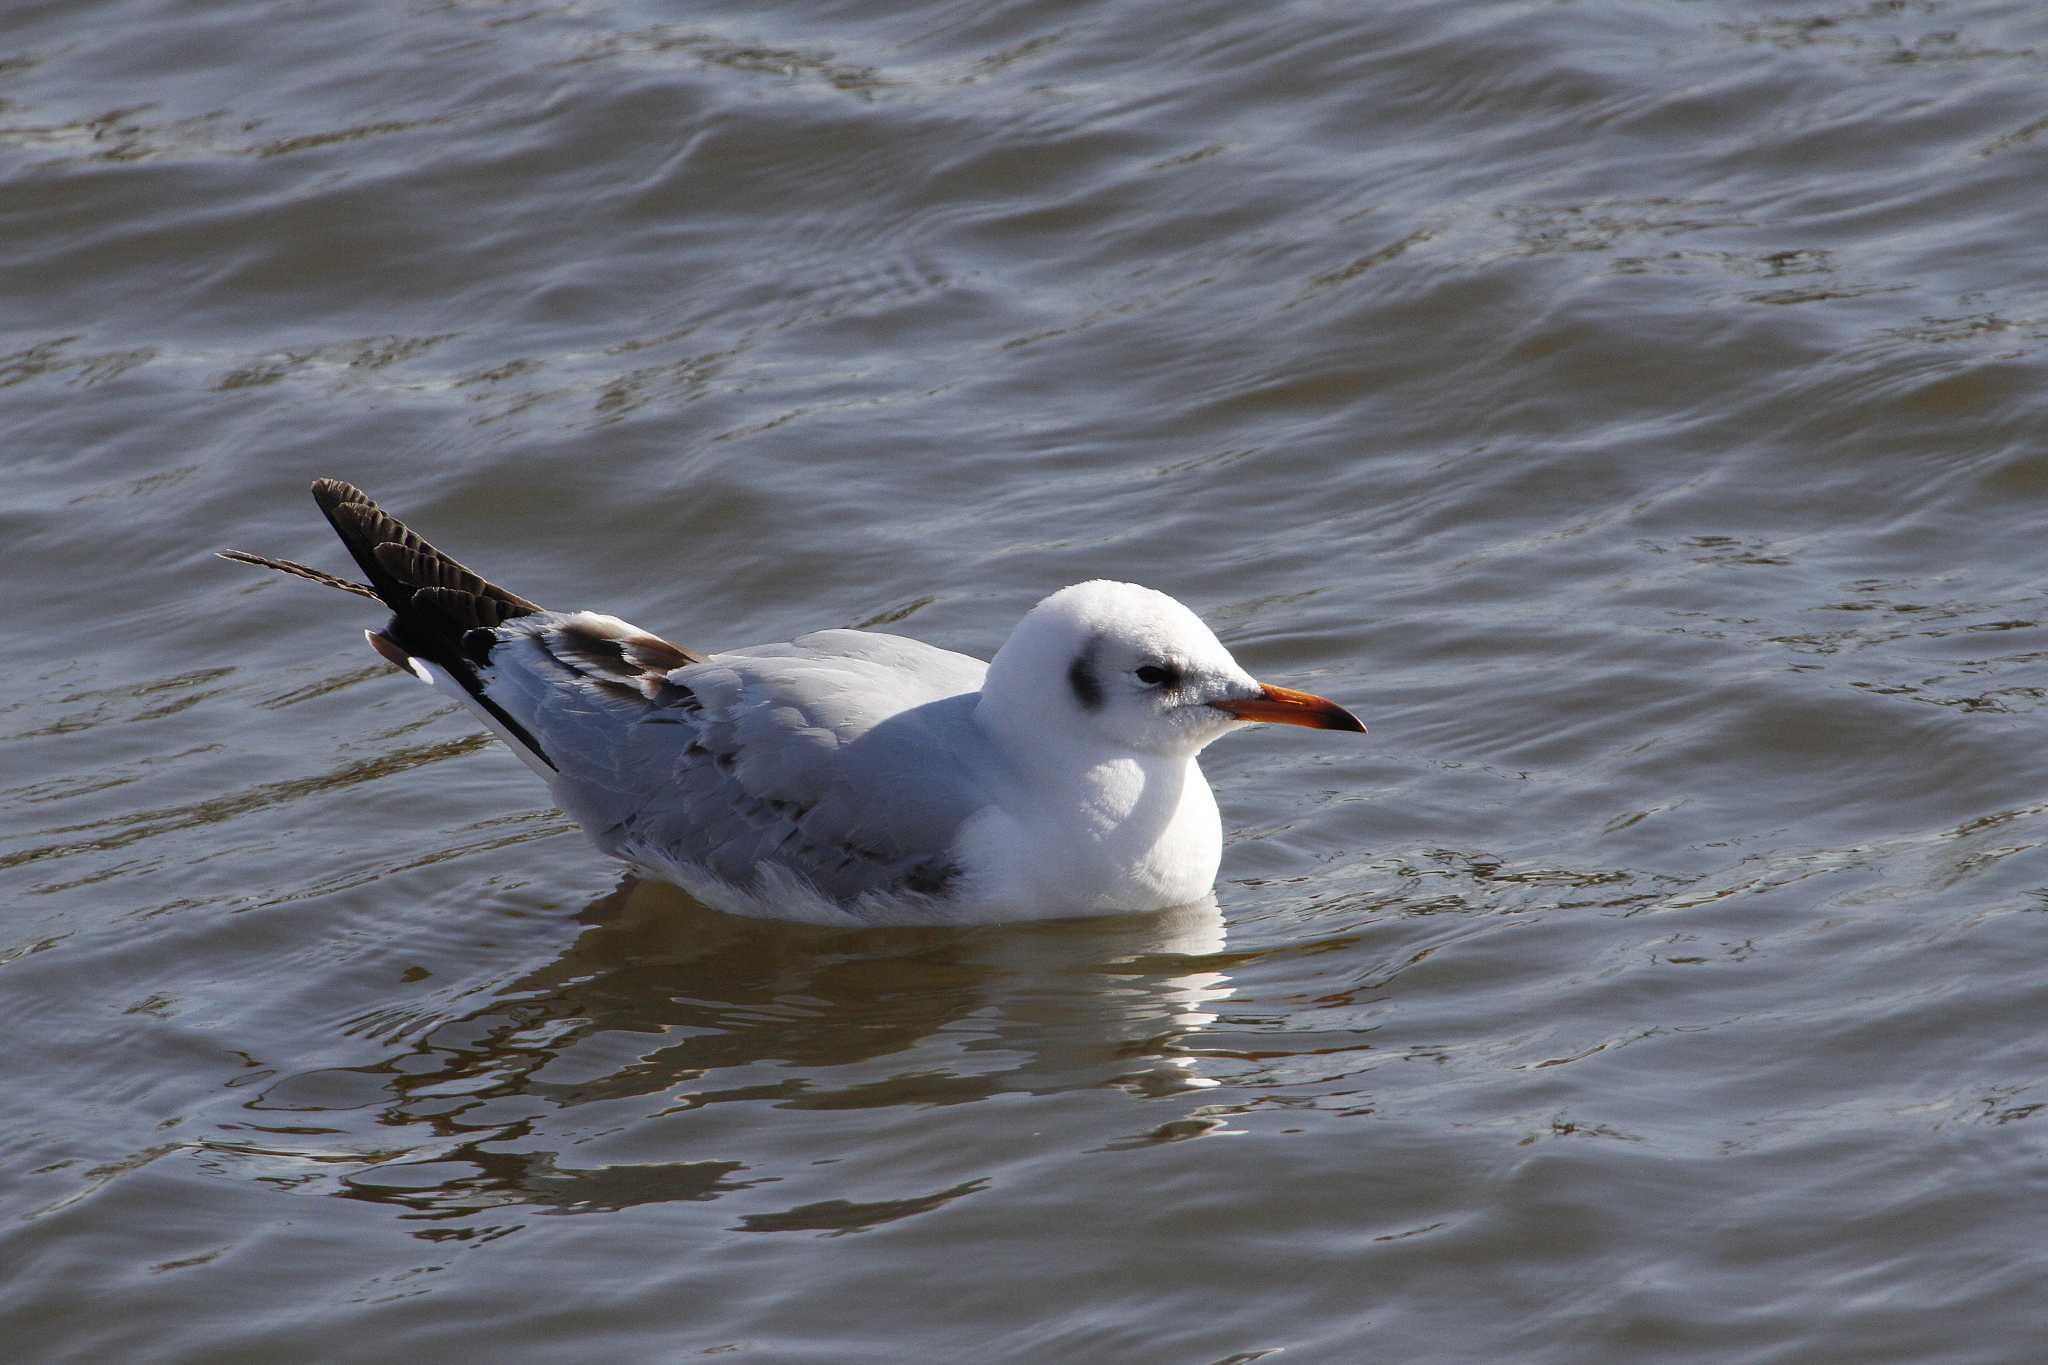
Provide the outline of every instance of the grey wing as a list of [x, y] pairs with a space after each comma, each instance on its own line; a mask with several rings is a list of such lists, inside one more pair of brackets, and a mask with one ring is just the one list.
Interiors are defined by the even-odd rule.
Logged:
[[492, 628], [481, 674], [487, 694], [531, 733], [555, 768], [550, 780], [561, 803], [605, 850], [646, 866], [695, 868], [731, 885], [752, 889], [768, 867], [793, 873], [833, 900], [850, 901], [870, 892], [942, 894], [957, 872], [948, 855], [960, 825], [984, 803], [988, 755], [971, 718], [985, 664], [900, 637], [849, 631], [823, 631], [794, 642], [729, 652], [698, 661], [613, 617], [544, 612]]

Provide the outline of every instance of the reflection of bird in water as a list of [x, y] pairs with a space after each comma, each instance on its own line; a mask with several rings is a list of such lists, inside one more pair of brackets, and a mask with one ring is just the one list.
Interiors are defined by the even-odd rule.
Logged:
[[299, 564], [231, 551], [225, 557], [294, 574], [380, 601], [394, 615], [368, 638], [382, 657], [460, 700], [548, 782], [560, 804], [606, 852], [731, 912], [823, 923], [969, 923], [1153, 910], [1210, 894], [1223, 847], [1218, 811], [1196, 758], [1209, 742], [1255, 721], [1359, 732], [1365, 727], [1334, 701], [1254, 681], [1195, 614], [1162, 592], [1103, 580], [1070, 586], [1037, 604], [988, 663], [896, 635], [837, 629], [712, 655], [677, 646], [608, 615], [548, 611], [485, 580], [433, 548], [350, 484], [320, 479], [313, 494], [369, 581], [359, 585]]
[[[408, 1049], [372, 1068], [309, 1074], [272, 1086], [251, 1108], [307, 1110], [294, 1095], [349, 1094], [356, 1109], [373, 1086], [378, 1147], [403, 1134], [404, 1148], [345, 1176], [341, 1193], [448, 1220], [504, 1205], [537, 1205], [570, 1211], [726, 1195], [815, 1166], [822, 1149], [851, 1159], [932, 1108], [1002, 1097], [1116, 1090], [1147, 1098], [1206, 1087], [1186, 1046], [1231, 988], [1211, 961], [1224, 945], [1223, 918], [1214, 900], [1153, 914], [1043, 925], [842, 929], [739, 918], [706, 909], [668, 885], [631, 878], [581, 913], [586, 929], [560, 958], [501, 987], [484, 1007], [429, 1021], [386, 1013], [359, 1021], [360, 1029], [405, 1037]], [[857, 1200], [844, 1209], [802, 1212], [796, 1225], [881, 1216]], [[791, 1210], [746, 1215], [774, 1228]]]

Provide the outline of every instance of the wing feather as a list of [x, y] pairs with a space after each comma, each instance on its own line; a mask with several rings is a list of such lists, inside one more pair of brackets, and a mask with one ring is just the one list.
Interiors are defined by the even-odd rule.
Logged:
[[659, 869], [697, 869], [733, 886], [756, 889], [773, 869], [796, 876], [827, 897], [847, 902], [871, 892], [941, 894], [956, 872], [947, 856], [958, 828], [985, 800], [974, 780], [990, 762], [970, 716], [985, 666], [972, 659], [901, 638], [831, 630], [779, 645], [708, 656], [677, 648], [620, 620], [591, 613], [544, 613], [515, 618], [488, 629], [487, 662], [479, 669], [487, 695], [535, 735], [557, 764], [556, 796], [607, 852]]

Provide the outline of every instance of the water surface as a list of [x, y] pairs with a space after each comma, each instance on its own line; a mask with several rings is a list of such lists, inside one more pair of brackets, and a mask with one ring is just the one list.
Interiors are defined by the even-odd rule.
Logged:
[[[22, 1360], [1036, 1360], [2021, 1361], [2039, 1353], [2048, 1197], [2048, 758], [2044, 754], [2048, 299], [2041, 261], [2048, 11], [2018, 3], [831, 4], [66, 2], [0, 15], [0, 515], [14, 623], [0, 701], [0, 1025], [12, 1043], [0, 1186], [0, 1326]], [[701, 649], [869, 623], [984, 656], [1045, 591], [1093, 575], [1143, 580], [1191, 603], [1259, 676], [1343, 699], [1372, 734], [1245, 733], [1210, 751], [1229, 841], [1214, 904], [1122, 921], [966, 931], [830, 931], [735, 920], [618, 875], [462, 712], [378, 663], [348, 600], [209, 559], [223, 543], [339, 566], [305, 482], [351, 478], [453, 552], [548, 605], [606, 609]]]

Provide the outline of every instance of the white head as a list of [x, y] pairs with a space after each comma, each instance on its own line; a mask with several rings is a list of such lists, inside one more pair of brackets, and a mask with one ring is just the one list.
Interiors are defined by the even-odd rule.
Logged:
[[1201, 619], [1171, 596], [1138, 585], [1097, 579], [1068, 587], [1042, 600], [1023, 619], [990, 663], [980, 703], [984, 719], [1021, 738], [1035, 735], [1052, 748], [1071, 736], [1095, 752], [1141, 752], [1191, 757], [1216, 738], [1252, 722], [1268, 721], [1358, 732], [1365, 729], [1349, 712], [1324, 698], [1261, 685], [1242, 668]]

